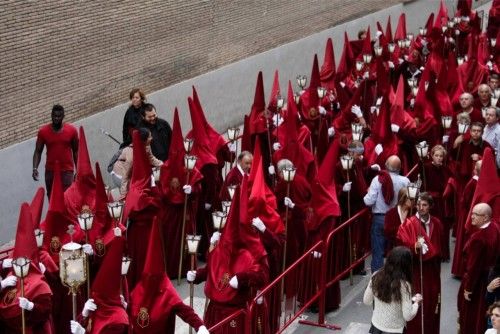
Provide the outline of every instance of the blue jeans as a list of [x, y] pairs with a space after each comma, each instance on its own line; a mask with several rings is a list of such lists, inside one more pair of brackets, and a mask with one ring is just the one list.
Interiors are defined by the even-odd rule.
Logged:
[[384, 258], [385, 244], [386, 242], [384, 234], [384, 225], [385, 215], [373, 214], [371, 230], [371, 243], [372, 253], [371, 268], [372, 274], [376, 271], [383, 267], [384, 262]]

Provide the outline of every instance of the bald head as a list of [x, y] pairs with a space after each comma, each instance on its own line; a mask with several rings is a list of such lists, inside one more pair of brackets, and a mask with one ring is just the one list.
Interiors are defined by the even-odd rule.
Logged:
[[391, 155], [386, 161], [386, 169], [391, 172], [398, 173], [399, 173], [401, 166], [401, 161], [398, 156], [394, 155]]
[[472, 225], [476, 227], [480, 227], [490, 222], [491, 217], [492, 213], [492, 209], [491, 206], [486, 203], [478, 203], [473, 207], [471, 217], [471, 221]]

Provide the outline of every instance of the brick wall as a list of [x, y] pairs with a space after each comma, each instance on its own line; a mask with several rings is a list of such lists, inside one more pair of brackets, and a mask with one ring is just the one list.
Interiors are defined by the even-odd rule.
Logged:
[[131, 87], [140, 86], [148, 93], [288, 42], [301, 38], [371, 12], [394, 5], [403, 0], [360, 0], [356, 1], [338, 0], [219, 0], [79, 1], [39, 1], [9, 0], [0, 5], [0, 87], [1, 96], [0, 131], [0, 149], [34, 136], [39, 126], [49, 121], [51, 107], [55, 102], [65, 105], [67, 121], [75, 121], [126, 101]]

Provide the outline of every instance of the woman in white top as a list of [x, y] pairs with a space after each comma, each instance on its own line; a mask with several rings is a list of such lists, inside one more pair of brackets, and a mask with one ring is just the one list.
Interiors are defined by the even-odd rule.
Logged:
[[491, 319], [491, 323], [493, 328], [486, 330], [485, 334], [499, 334], [500, 332], [500, 301], [498, 301], [494, 303], [488, 308], [488, 314], [490, 315]]
[[396, 247], [388, 254], [386, 264], [378, 271], [374, 273], [364, 294], [363, 301], [366, 305], [373, 305], [372, 326], [369, 332], [373, 334], [396, 333], [403, 333], [406, 323], [414, 318], [418, 311], [419, 303], [422, 299], [421, 295], [417, 294], [412, 298], [411, 290], [412, 270], [412, 258], [410, 250], [405, 247]]

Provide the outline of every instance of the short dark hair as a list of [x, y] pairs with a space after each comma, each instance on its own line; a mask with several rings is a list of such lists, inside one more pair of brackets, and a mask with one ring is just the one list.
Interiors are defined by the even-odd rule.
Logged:
[[483, 130], [484, 129], [484, 125], [480, 122], [475, 122], [471, 124], [470, 128], [472, 129], [472, 127], [479, 127]]
[[141, 114], [144, 118], [146, 112], [150, 112], [154, 110], [156, 110], [156, 108], [153, 104], [149, 103], [146, 103], [140, 111]]
[[252, 153], [248, 151], [242, 151], [238, 156], [237, 158], [238, 159], [236, 160], [241, 162], [244, 157], [248, 155], [252, 156]]
[[129, 99], [132, 100], [133, 96], [137, 93], [139, 93], [142, 102], [143, 100], [143, 103], [146, 99], [144, 92], [139, 88], [134, 88], [130, 91], [129, 95]]
[[149, 137], [150, 133], [150, 130], [146, 128], [142, 127], [141, 127], [136, 130], [139, 132], [139, 135], [142, 142], [146, 142]]
[[53, 105], [52, 109], [52, 113], [57, 112], [59, 111], [64, 113], [64, 111], [65, 111], [63, 106], [59, 104], [54, 104], [56, 105]]
[[418, 196], [418, 201], [425, 201], [432, 207], [434, 202], [433, 197], [427, 192], [421, 192]]
[[499, 77], [497, 73], [491, 73], [490, 76], [489, 80], [490, 78], [490, 80], [492, 79], [499, 80]]

